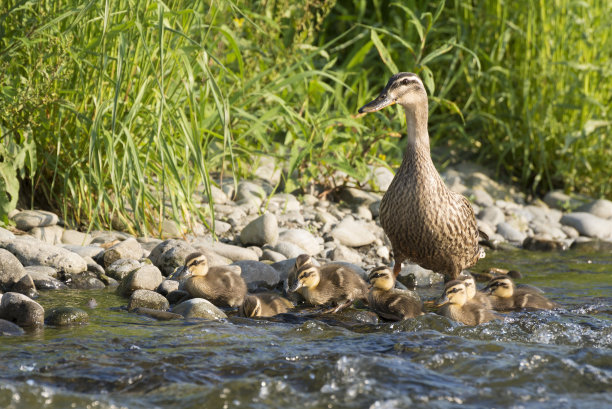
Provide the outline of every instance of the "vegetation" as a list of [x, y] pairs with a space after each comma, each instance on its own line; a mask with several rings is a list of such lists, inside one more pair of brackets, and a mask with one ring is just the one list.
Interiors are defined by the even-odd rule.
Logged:
[[[18, 196], [25, 206], [35, 205], [60, 212], [72, 225], [90, 227], [121, 227], [142, 234], [155, 234], [166, 217], [185, 224], [208, 219], [213, 208], [201, 205], [197, 193], [209, 194], [211, 185], [226, 176], [249, 177], [261, 155], [274, 155], [283, 171], [282, 189], [293, 191], [315, 183], [328, 190], [340, 183], [362, 184], [372, 163], [395, 165], [401, 160], [402, 142], [390, 137], [405, 132], [402, 112], [390, 110], [375, 117], [357, 118], [356, 109], [380, 92], [390, 75], [398, 71], [414, 71], [422, 77], [430, 94], [430, 130], [433, 145], [446, 151], [445, 160], [477, 159], [534, 193], [557, 187], [612, 198], [607, 158], [612, 154], [610, 99], [612, 92], [612, 38], [607, 22], [612, 6], [604, 0], [536, 2], [532, 1], [432, 2], [425, 7], [419, 2], [312, 0], [306, 3], [283, 0], [253, 2], [224, 0], [192, 1], [115, 0], [80, 2], [73, 0], [6, 0], [0, 12], [0, 215], [16, 207]], [[338, 170], [347, 176], [340, 181], [336, 176]]]

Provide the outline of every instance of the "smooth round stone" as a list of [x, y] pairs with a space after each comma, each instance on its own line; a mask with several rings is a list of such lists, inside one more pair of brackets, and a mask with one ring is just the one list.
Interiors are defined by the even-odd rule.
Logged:
[[478, 213], [478, 218], [486, 222], [490, 225], [494, 226], [505, 221], [505, 216], [502, 210], [495, 206], [491, 206], [483, 209]]
[[350, 188], [345, 188], [340, 191], [340, 199], [350, 206], [356, 207], [361, 205], [368, 206], [372, 203], [377, 201], [381, 199], [381, 197], [375, 194], [360, 189]]
[[381, 201], [379, 200], [374, 202], [369, 205], [369, 209], [371, 213], [373, 218], [378, 218], [380, 214], [380, 209]]
[[31, 278], [36, 289], [41, 290], [45, 290], [64, 289], [68, 288], [63, 282], [38, 269], [32, 269], [32, 266], [26, 268], [26, 272]]
[[169, 309], [169, 303], [167, 299], [162, 295], [154, 291], [140, 289], [134, 291], [131, 295], [128, 304], [128, 310], [130, 311], [136, 308], [141, 308], [139, 307], [147, 308], [164, 311]]
[[353, 216], [347, 216], [331, 231], [331, 235], [343, 245], [351, 247], [359, 247], [373, 243], [376, 239], [375, 235], [369, 231], [365, 224], [354, 220]]
[[368, 206], [363, 205], [357, 206], [353, 213], [355, 216], [361, 219], [371, 221], [373, 218], [372, 212], [370, 211]]
[[470, 195], [473, 199], [473, 202], [480, 206], [485, 207], [485, 208], [494, 205], [494, 200], [491, 195], [484, 190], [480, 188], [475, 188], [470, 191]]
[[143, 307], [137, 307], [129, 311], [140, 315], [144, 315], [157, 320], [164, 321], [175, 319], [181, 319], [185, 318], [182, 315], [173, 313], [171, 312], [154, 309]]
[[16, 283], [12, 287], [10, 291], [23, 294], [30, 298], [34, 298], [38, 297], [38, 293], [35, 285], [31, 277], [27, 273]]
[[191, 243], [195, 249], [197, 251], [205, 255], [208, 261], [209, 266], [221, 266], [231, 264], [232, 260], [226, 257], [220, 255], [211, 250], [209, 241], [195, 241]]
[[161, 239], [168, 239], [182, 237], [186, 233], [186, 229], [172, 220], [164, 219], [161, 224]]
[[18, 258], [22, 265], [28, 266], [33, 265], [42, 265], [52, 267], [59, 271], [63, 271], [69, 274], [82, 272], [87, 270], [87, 265], [84, 259], [77, 254], [60, 247], [49, 245], [33, 238], [17, 237], [10, 241], [0, 242], [0, 246], [11, 252]]
[[160, 244], [163, 240], [157, 238], [145, 237], [139, 237], [135, 239], [140, 243], [140, 244], [143, 249], [149, 252], [151, 252], [156, 246]]
[[97, 274], [88, 271], [77, 274], [70, 275], [70, 280], [67, 282], [70, 288], [79, 289], [103, 289], [107, 286], [98, 278]]
[[594, 201], [587, 204], [583, 205], [576, 209], [577, 212], [586, 212], [603, 219], [612, 219], [612, 201], [603, 199], [599, 199]]
[[248, 290], [251, 291], [261, 288], [271, 289], [277, 286], [280, 281], [280, 275], [278, 271], [269, 265], [258, 261], [248, 260], [238, 261], [231, 265], [239, 266], [241, 270], [241, 276], [247, 285]]
[[235, 200], [238, 205], [245, 204], [250, 204], [259, 207], [267, 196], [265, 190], [258, 184], [248, 181], [241, 181], [238, 185], [235, 197]]
[[490, 240], [496, 233], [495, 229], [489, 224], [489, 223], [479, 219], [476, 219], [477, 223], [478, 229], [484, 233]]
[[339, 222], [339, 220], [328, 212], [322, 209], [320, 209], [315, 212], [315, 220], [324, 224], [334, 224]]
[[11, 287], [16, 283], [24, 276], [26, 275], [26, 270], [18, 259], [10, 252], [0, 247], [0, 287], [7, 289]]
[[2, 295], [0, 303], [0, 318], [14, 323], [21, 327], [31, 327], [38, 328], [43, 326], [44, 322], [44, 310], [42, 306], [25, 295], [13, 292], [9, 292]]
[[167, 299], [171, 305], [177, 304], [183, 301], [191, 298], [191, 295], [186, 291], [179, 289], [180, 290], [175, 290], [168, 293], [166, 296]]
[[157, 245], [151, 252], [148, 257], [154, 265], [158, 267], [164, 276], [168, 276], [178, 267], [184, 265], [185, 259], [188, 255], [197, 251], [192, 245], [181, 240], [169, 239], [171, 240], [166, 240]]
[[[209, 249], [215, 253], [220, 255], [233, 261], [246, 260], [259, 260], [258, 255], [253, 251], [249, 249], [238, 246], [228, 244], [220, 242], [214, 242], [209, 244]], [[198, 244], [204, 244], [201, 240]]]
[[576, 229], [582, 235], [595, 238], [604, 239], [612, 239], [612, 221], [600, 218], [589, 213], [579, 212], [565, 214], [561, 219], [561, 224], [570, 226]]
[[251, 245], [262, 246], [266, 244], [275, 245], [279, 237], [277, 217], [270, 213], [266, 213], [259, 217], [258, 217], [245, 226], [240, 233], [240, 240], [243, 245]]
[[165, 296], [173, 291], [175, 291], [179, 289], [179, 281], [173, 280], [164, 280], [158, 287], [156, 291], [160, 294], [164, 296]]
[[510, 242], [517, 242], [522, 243], [526, 237], [526, 234], [520, 231], [508, 223], [502, 222], [497, 225], [497, 233], [501, 235], [506, 240]]
[[543, 201], [549, 206], [553, 208], [565, 211], [569, 209], [574, 209], [582, 205], [583, 203], [582, 201], [576, 198], [570, 196], [558, 190], [548, 192], [544, 197]]
[[106, 268], [105, 273], [109, 276], [115, 279], [120, 281], [124, 279], [130, 272], [139, 268], [144, 264], [138, 260], [130, 259], [119, 259], [114, 262]]
[[7, 229], [0, 227], [0, 241], [12, 240], [15, 239], [15, 235]]
[[17, 336], [22, 335], [25, 333], [23, 329], [17, 325], [11, 322], [4, 319], [0, 319], [0, 336]]
[[170, 312], [181, 315], [187, 319], [196, 318], [201, 318], [211, 320], [218, 320], [227, 318], [227, 315], [221, 310], [208, 301], [202, 298], [194, 298], [175, 305]]
[[163, 278], [160, 270], [156, 266], [149, 264], [144, 264], [139, 268], [130, 272], [120, 283], [117, 289], [117, 293], [123, 296], [128, 296], [138, 289], [155, 290], [161, 283]]
[[17, 228], [24, 231], [28, 231], [35, 227], [43, 227], [47, 226], [56, 225], [58, 221], [58, 216], [55, 214], [47, 211], [39, 210], [26, 210], [20, 212], [13, 216], [12, 220], [16, 223]]
[[403, 276], [408, 276], [409, 274], [413, 274], [415, 278], [415, 282], [417, 286], [421, 287], [426, 286], [430, 286], [434, 284], [440, 283], [444, 281], [444, 277], [440, 274], [427, 269], [425, 269], [416, 264], [408, 263], [404, 263], [402, 269], [399, 274]]
[[84, 246], [88, 246], [91, 242], [92, 238], [90, 234], [85, 233], [70, 229], [63, 230], [61, 239], [62, 243], [70, 245]]
[[89, 320], [89, 316], [87, 312], [81, 309], [73, 307], [63, 306], [65, 307], [57, 307], [48, 311], [45, 317], [45, 322], [47, 325], [58, 326], [66, 326], [87, 324]]
[[392, 171], [385, 167], [379, 166], [381, 167], [373, 167], [371, 174], [371, 179], [380, 192], [386, 192], [392, 181], [394, 177], [394, 175]]
[[65, 249], [75, 253], [84, 258], [87, 257], [96, 258], [102, 254], [106, 250], [100, 246], [90, 245], [84, 246], [72, 244], [64, 244], [62, 247]]
[[285, 260], [287, 258], [281, 253], [277, 252], [270, 249], [266, 249], [262, 251], [264, 252], [260, 258], [260, 261], [270, 261], [275, 263], [278, 262]]
[[50, 225], [52, 226], [35, 227], [29, 230], [29, 234], [34, 237], [43, 242], [53, 245], [57, 244], [62, 242], [62, 237], [64, 229], [60, 226], [56, 225]]
[[281, 241], [274, 246], [273, 249], [274, 252], [282, 254], [285, 257], [290, 259], [295, 258], [302, 254], [306, 253], [304, 249], [300, 247], [295, 244], [289, 242]]
[[98, 264], [95, 260], [90, 257], [84, 257], [85, 260], [87, 264], [87, 271], [92, 272], [98, 275], [105, 274], [105, 271], [103, 267]]
[[290, 229], [282, 231], [279, 235], [279, 242], [286, 242], [294, 244], [303, 249], [303, 252], [310, 255], [315, 255], [319, 253], [321, 249], [319, 244], [317, 240], [311, 233], [306, 230], [302, 229]]
[[386, 246], [381, 246], [376, 249], [376, 255], [382, 259], [383, 260], [390, 260], [390, 252], [388, 247]]
[[556, 223], [544, 222], [538, 220], [534, 220], [529, 223], [529, 227], [533, 230], [535, 234], [544, 237], [548, 237], [551, 239], [565, 239], [567, 234], [561, 229], [561, 225]]
[[580, 233], [575, 228], [570, 226], [562, 225], [560, 228], [566, 235], [569, 239], [574, 239], [579, 237], [580, 235]]
[[360, 264], [362, 261], [362, 257], [360, 253], [345, 246], [339, 243], [331, 252], [330, 259], [334, 261], [344, 261], [356, 264]]
[[41, 275], [48, 276], [54, 278], [58, 278], [58, 271], [52, 267], [35, 265], [36, 266], [29, 266], [25, 267], [25, 271], [34, 279], [34, 276], [39, 274]]
[[222, 189], [216, 186], [211, 184], [210, 187], [210, 196], [204, 187], [202, 188], [201, 193], [202, 198], [204, 203], [209, 203], [212, 198], [213, 203], [218, 204], [223, 204], [228, 202], [229, 198]]
[[275, 206], [282, 213], [295, 212], [299, 212], [302, 210], [299, 202], [295, 196], [291, 194], [285, 193], [280, 193], [273, 196], [268, 202], [268, 206]]
[[143, 255], [143, 250], [140, 244], [135, 238], [130, 238], [116, 244], [109, 248], [105, 251], [103, 257], [105, 267], [106, 266], [110, 265], [117, 260], [122, 259], [130, 259], [139, 260]]

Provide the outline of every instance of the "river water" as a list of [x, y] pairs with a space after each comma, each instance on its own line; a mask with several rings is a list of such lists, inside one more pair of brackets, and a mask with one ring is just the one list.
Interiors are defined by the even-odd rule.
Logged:
[[[398, 408], [612, 408], [612, 254], [583, 252], [543, 253], [508, 251], [490, 253], [473, 270], [480, 271], [492, 266], [517, 269], [525, 276], [520, 282], [535, 285], [546, 291], [547, 296], [565, 307], [555, 311], [510, 313], [503, 322], [493, 322], [470, 328], [431, 313], [402, 323], [356, 324], [299, 315], [266, 320], [255, 320], [232, 317], [223, 322], [185, 321], [157, 321], [119, 309], [128, 302], [109, 291], [55, 291], [42, 293], [38, 300], [46, 309], [67, 304], [89, 310], [90, 324], [72, 328], [52, 328], [18, 337], [0, 337], [0, 408]], [[442, 288], [419, 289], [424, 299], [438, 295]], [[85, 307], [91, 296], [99, 302], [95, 310]]]

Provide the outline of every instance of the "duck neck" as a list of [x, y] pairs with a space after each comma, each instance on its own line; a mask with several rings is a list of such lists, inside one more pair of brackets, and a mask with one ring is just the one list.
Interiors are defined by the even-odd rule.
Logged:
[[431, 160], [430, 151], [430, 145], [428, 131], [428, 105], [426, 101], [422, 104], [413, 104], [408, 106], [404, 106], [407, 126], [407, 133], [408, 141], [406, 150], [405, 159], [411, 158], [416, 155], [423, 156]]

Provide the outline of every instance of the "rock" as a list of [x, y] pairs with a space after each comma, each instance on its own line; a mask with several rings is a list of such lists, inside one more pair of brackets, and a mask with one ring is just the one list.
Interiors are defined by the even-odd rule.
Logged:
[[535, 237], [527, 237], [523, 242], [522, 247], [527, 250], [536, 251], [555, 251], [566, 250], [569, 246], [565, 243], [561, 241], [549, 240], [534, 236]]
[[494, 226], [505, 221], [505, 217], [503, 211], [499, 208], [495, 206], [491, 206], [483, 209], [478, 213], [478, 219], [488, 223], [489, 225]]
[[[399, 275], [403, 276], [409, 276], [410, 274], [414, 274], [416, 285], [420, 287], [427, 287], [444, 281], [444, 277], [440, 274], [427, 269], [425, 269], [416, 264], [408, 263], [404, 263]], [[398, 277], [398, 281], [406, 281], [405, 279], [400, 280]]]
[[358, 247], [371, 244], [377, 239], [374, 234], [368, 230], [364, 223], [358, 222], [351, 216], [347, 216], [331, 231], [331, 235], [343, 245], [351, 247]]
[[0, 227], [0, 241], [14, 240], [15, 239], [15, 235], [7, 229]]
[[54, 245], [62, 242], [63, 228], [57, 225], [50, 225], [52, 226], [35, 227], [29, 230], [29, 234], [41, 241], [50, 244]]
[[547, 207], [542, 202], [542, 206], [527, 205], [523, 210], [527, 211], [533, 215], [533, 220], [537, 220], [542, 222], [559, 223], [563, 213], [557, 209], [551, 209]]
[[480, 206], [485, 207], [489, 207], [493, 205], [494, 201], [490, 194], [484, 190], [480, 188], [476, 188], [471, 191], [469, 195], [473, 198], [473, 202]]
[[[161, 243], [164, 242], [160, 239], [148, 237], [140, 237], [136, 239], [140, 244], [143, 249], [144, 250], [150, 252]], [[145, 257], [147, 257], [151, 254], [149, 254]]]
[[266, 244], [275, 245], [279, 237], [278, 228], [278, 223], [276, 217], [270, 213], [266, 213], [250, 222], [240, 233], [240, 240], [243, 245], [253, 245], [262, 246]]
[[130, 297], [128, 304], [128, 310], [131, 311], [136, 308], [148, 308], [157, 310], [161, 310], [165, 311], [169, 309], [169, 303], [167, 299], [162, 295], [156, 292], [142, 289], [138, 289], [133, 292]]
[[47, 226], [56, 225], [58, 221], [58, 216], [53, 213], [47, 211], [37, 210], [27, 210], [19, 212], [12, 219], [16, 224], [17, 228], [24, 231], [28, 231], [36, 227], [43, 227]]
[[578, 207], [583, 204], [583, 201], [576, 198], [570, 196], [561, 191], [557, 190], [555, 191], [551, 191], [546, 194], [543, 199], [546, 204], [551, 207], [559, 210], [566, 211], [569, 209], [574, 209]]
[[562, 229], [560, 224], [557, 223], [543, 222], [539, 220], [534, 220], [529, 223], [529, 227], [532, 229], [535, 234], [539, 236], [543, 239], [553, 240], [560, 239], [565, 239], [566, 235]]
[[251, 291], [261, 288], [271, 289], [277, 286], [280, 281], [280, 275], [278, 271], [269, 265], [258, 261], [246, 260], [234, 262], [233, 265], [239, 266], [241, 270], [241, 275], [247, 285], [248, 290]]
[[173, 291], [175, 291], [179, 289], [179, 281], [173, 280], [163, 280], [156, 290], [161, 295], [165, 296]]
[[228, 197], [223, 190], [216, 186], [211, 184], [210, 187], [210, 196], [205, 189], [202, 189], [201, 196], [204, 203], [209, 203], [212, 198], [213, 203], [218, 204], [224, 204], [228, 202]]
[[561, 229], [569, 239], [574, 239], [580, 236], [580, 233], [575, 228], [570, 226], [563, 225], [562, 224]]
[[315, 220], [324, 224], [333, 224], [338, 223], [339, 220], [328, 212], [324, 210], [320, 209], [322, 210], [317, 210], [315, 214]]
[[287, 258], [294, 259], [301, 254], [305, 253], [304, 249], [300, 247], [295, 244], [283, 241], [281, 241], [274, 246], [273, 251], [282, 255]]
[[156, 266], [149, 264], [144, 264], [139, 268], [132, 271], [121, 281], [117, 289], [117, 293], [123, 296], [129, 296], [134, 291], [139, 289], [154, 290], [162, 283], [162, 275], [160, 270]]
[[23, 294], [27, 296], [32, 299], [38, 297], [38, 293], [36, 289], [35, 285], [31, 277], [27, 273], [16, 283], [12, 287], [10, 291]]
[[[228, 232], [232, 229], [232, 225], [223, 221], [217, 220], [215, 220], [214, 230], [216, 235], [223, 235], [223, 234]], [[211, 228], [212, 230], [212, 226], [210, 226]]]
[[119, 259], [106, 268], [105, 273], [109, 276], [115, 279], [120, 281], [124, 279], [130, 272], [139, 268], [144, 264], [138, 260], [130, 259]]
[[[232, 261], [247, 260], [253, 260], [257, 261], [259, 258], [256, 253], [251, 250], [241, 247], [220, 242], [214, 242], [208, 244], [208, 248], [213, 251], [213, 252], [229, 259]], [[201, 240], [198, 244], [205, 245]]]
[[84, 257], [85, 262], [86, 260], [87, 266], [87, 271], [92, 272], [98, 275], [99, 276], [104, 274], [105, 276], [105, 272], [103, 268], [94, 260], [90, 257]]
[[91, 234], [84, 233], [74, 230], [67, 229], [63, 231], [61, 238], [61, 242], [65, 244], [79, 246], [87, 246], [91, 243], [92, 239]]
[[87, 270], [87, 265], [84, 259], [77, 254], [60, 247], [53, 246], [39, 241], [35, 239], [28, 239], [24, 237], [17, 237], [13, 240], [9, 241], [1, 241], [0, 246], [14, 254], [24, 266], [37, 265], [49, 266], [54, 268], [59, 271], [63, 271], [69, 274], [82, 272]]
[[227, 315], [221, 310], [205, 299], [199, 298], [195, 298], [183, 302], [173, 307], [171, 312], [181, 315], [187, 319], [196, 318], [202, 318], [210, 320], [218, 320], [227, 318]]
[[4, 249], [0, 248], [0, 289], [9, 290], [23, 277], [26, 275], [26, 271], [18, 259], [10, 252]]
[[380, 165], [379, 167], [373, 167], [371, 176], [371, 180], [378, 189], [378, 190], [382, 192], [386, 192], [394, 177], [393, 172], [389, 169]]
[[[132, 236], [126, 233], [117, 231], [93, 231], [90, 233], [93, 238], [92, 239], [91, 244], [98, 244], [103, 245], [103, 247], [107, 248], [113, 245], [117, 241], [122, 241], [132, 237]], [[112, 244], [105, 246], [104, 245], [109, 243], [113, 243]]]
[[181, 290], [179, 289], [180, 290], [175, 290], [168, 293], [166, 296], [167, 299], [171, 305], [176, 304], [177, 304], [183, 301], [191, 298], [191, 295], [186, 291]]
[[238, 205], [245, 204], [253, 205], [259, 207], [263, 202], [267, 195], [264, 189], [259, 185], [255, 183], [248, 181], [242, 181], [238, 184], [235, 199], [235, 200]]
[[143, 250], [140, 244], [137, 240], [133, 238], [129, 238], [112, 246], [105, 251], [103, 257], [104, 265], [108, 266], [117, 260], [122, 259], [130, 259], [139, 260], [143, 255]]
[[94, 259], [98, 258], [105, 251], [103, 247], [92, 245], [85, 246], [70, 244], [66, 244], [68, 245], [61, 246], [65, 249], [75, 253], [84, 258], [86, 257], [90, 257]]
[[286, 242], [294, 244], [303, 249], [303, 253], [314, 255], [318, 254], [321, 250], [319, 243], [316, 239], [311, 233], [306, 230], [302, 229], [288, 229], [283, 231], [279, 235], [279, 242]]
[[580, 252], [603, 253], [612, 253], [612, 242], [608, 241], [598, 240], [599, 239], [594, 240], [580, 236], [571, 244], [571, 248]]
[[577, 212], [585, 212], [604, 219], [612, 219], [612, 201], [607, 200], [603, 199], [599, 199], [581, 206], [576, 209]]
[[380, 210], [381, 200], [374, 202], [369, 205], [369, 209], [371, 213], [373, 218], [378, 218], [380, 214]]
[[263, 252], [262, 256], [260, 257], [260, 261], [271, 261], [275, 263], [281, 261], [285, 260], [287, 258], [281, 253], [277, 252], [270, 249], [265, 249]]
[[360, 264], [362, 261], [362, 257], [360, 253], [345, 246], [341, 244], [338, 244], [335, 249], [332, 250], [330, 258], [334, 261], [344, 261], [356, 264]]
[[17, 325], [9, 321], [2, 319], [0, 319], [0, 336], [16, 336], [23, 335], [25, 332]]
[[388, 262], [386, 261], [390, 260], [390, 252], [388, 247], [386, 246], [379, 246], [376, 250], [376, 252], [377, 256], [381, 258], [383, 262]]
[[138, 314], [143, 315], [162, 321], [170, 320], [175, 319], [181, 319], [185, 318], [182, 315], [173, 313], [171, 312], [154, 309], [147, 308], [143, 307], [137, 307], [129, 311]]
[[57, 270], [51, 267], [45, 266], [25, 266], [25, 271], [32, 277], [35, 282], [37, 278], [34, 278], [39, 276], [43, 278], [45, 277], [58, 278], [58, 274]]
[[477, 219], [477, 223], [478, 229], [486, 235], [490, 239], [496, 234], [494, 229], [489, 223], [479, 219]]
[[582, 235], [595, 238], [604, 239], [612, 239], [612, 221], [600, 218], [589, 213], [579, 212], [565, 214], [561, 219], [561, 223], [575, 228]]
[[208, 242], [202, 243], [199, 241], [191, 243], [195, 250], [200, 252], [206, 256], [208, 260], [209, 266], [219, 266], [231, 264], [232, 260], [226, 257], [220, 255], [216, 253], [210, 249], [210, 243]]
[[504, 239], [510, 242], [516, 242], [521, 243], [526, 239], [526, 234], [518, 230], [508, 223], [502, 222], [497, 225], [497, 233], [504, 237]]
[[97, 274], [87, 271], [82, 273], [70, 275], [69, 280], [66, 281], [70, 288], [79, 289], [103, 289], [107, 286], [98, 278]]
[[282, 213], [296, 212], [300, 212], [302, 210], [299, 202], [295, 196], [291, 194], [284, 193], [280, 193], [273, 196], [268, 202], [268, 210], [271, 211], [278, 211]]
[[43, 326], [44, 322], [44, 310], [41, 305], [22, 294], [11, 292], [9, 292], [2, 295], [0, 303], [0, 318], [9, 321], [18, 325], [21, 327], [31, 327], [38, 328]]
[[81, 309], [73, 307], [64, 306], [62, 307], [57, 307], [52, 309], [46, 314], [45, 321], [46, 324], [54, 326], [65, 326], [87, 324], [89, 320], [89, 317], [87, 312]]
[[183, 241], [171, 239], [170, 240], [166, 240], [157, 245], [150, 253], [149, 258], [153, 264], [159, 268], [164, 276], [168, 276], [178, 267], [184, 265], [185, 259], [188, 255], [197, 251], [193, 246]]

